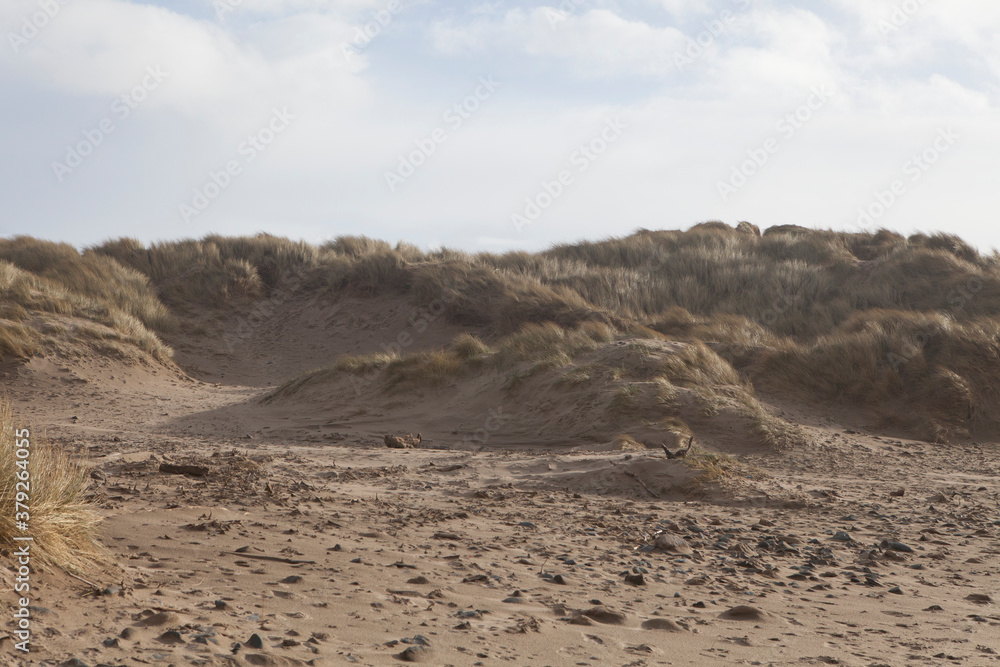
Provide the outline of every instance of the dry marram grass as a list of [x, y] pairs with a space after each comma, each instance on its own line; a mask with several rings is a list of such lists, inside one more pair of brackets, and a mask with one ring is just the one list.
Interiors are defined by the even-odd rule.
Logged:
[[[11, 549], [14, 536], [31, 536], [33, 540], [30, 544], [33, 563], [46, 564], [74, 572], [82, 570], [101, 559], [95, 538], [99, 517], [82, 497], [89, 481], [86, 470], [70, 456], [33, 432], [28, 440], [31, 446], [23, 448], [15, 430], [22, 427], [15, 423], [9, 404], [0, 399], [0, 540]], [[28, 531], [17, 529], [15, 518], [17, 493], [25, 489], [27, 483]], [[26, 469], [16, 454], [19, 448], [30, 452]]]

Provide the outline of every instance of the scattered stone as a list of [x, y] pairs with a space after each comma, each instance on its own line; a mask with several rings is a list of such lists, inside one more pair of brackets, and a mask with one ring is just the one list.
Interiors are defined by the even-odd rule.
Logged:
[[410, 579], [405, 583], [412, 584], [421, 585], [430, 584], [430, 582], [424, 575], [420, 575]]
[[419, 432], [415, 437], [412, 433], [401, 436], [390, 434], [384, 435], [384, 441], [387, 447], [397, 449], [410, 449], [414, 448], [422, 442], [422, 436]]
[[636, 574], [626, 574], [623, 581], [627, 584], [635, 586], [641, 586], [646, 584], [644, 577], [642, 573]]
[[399, 659], [405, 662], [412, 662], [417, 663], [430, 661], [432, 657], [432, 652], [428, 647], [420, 645], [409, 647], [397, 655]]
[[988, 595], [984, 594], [969, 594], [965, 599], [971, 602], [978, 604], [988, 604], [993, 602], [992, 598]]
[[264, 645], [263, 640], [259, 634], [253, 633], [250, 637], [245, 644], [249, 647], [255, 649], [262, 649]]
[[668, 533], [662, 533], [655, 538], [654, 547], [666, 553], [682, 555], [691, 555], [693, 551], [686, 541], [681, 537]]
[[767, 613], [755, 607], [745, 605], [739, 605], [728, 610], [720, 614], [720, 618], [728, 620], [743, 621], [761, 621], [767, 618]]
[[681, 632], [684, 630], [677, 623], [672, 620], [664, 618], [653, 618], [645, 621], [641, 624], [641, 628], [649, 630], [661, 630], [671, 632]]
[[626, 617], [623, 613], [610, 610], [602, 606], [597, 606], [582, 612], [583, 615], [591, 619], [600, 623], [614, 625], [621, 625], [625, 623]]
[[853, 542], [851, 536], [847, 532], [843, 531], [838, 531], [830, 538], [835, 541], [848, 542]]
[[159, 612], [148, 616], [137, 623], [143, 627], [160, 627], [179, 623], [180, 619], [177, 613], [171, 612]]
[[169, 644], [180, 644], [185, 643], [183, 638], [178, 631], [171, 630], [160, 635], [157, 639], [158, 642]]
[[903, 595], [903, 591], [900, 587], [896, 586], [889, 589], [888, 588], [888, 593], [900, 595]]
[[290, 575], [281, 580], [280, 583], [289, 584], [295, 584], [303, 582], [303, 577], [299, 575]]

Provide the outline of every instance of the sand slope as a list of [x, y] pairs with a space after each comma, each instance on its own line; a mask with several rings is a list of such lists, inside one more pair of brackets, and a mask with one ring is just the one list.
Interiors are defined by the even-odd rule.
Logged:
[[[96, 588], [58, 572], [39, 575], [34, 597], [36, 638], [30, 656], [16, 655], [8, 638], [0, 644], [7, 664], [166, 665], [386, 665], [409, 661], [437, 665], [803, 665], [994, 664], [998, 659], [1000, 536], [997, 477], [1000, 459], [992, 443], [944, 447], [857, 432], [826, 419], [821, 410], [772, 406], [804, 426], [803, 446], [782, 453], [757, 447], [726, 415], [699, 423], [703, 447], [740, 455], [737, 473], [715, 478], [684, 462], [666, 460], [661, 450], [612, 451], [615, 436], [638, 427], [597, 413], [601, 387], [567, 387], [541, 372], [510, 392], [482, 373], [443, 388], [384, 393], [375, 382], [357, 391], [346, 379], [284, 401], [261, 402], [272, 387], [341, 350], [374, 351], [383, 343], [376, 333], [409, 326], [407, 307], [345, 301], [332, 311], [286, 302], [264, 325], [243, 332], [230, 351], [224, 339], [240, 326], [226, 318], [177, 351], [178, 367], [92, 357], [41, 356], [3, 368], [3, 382], [20, 420], [86, 458], [93, 471], [90, 493], [103, 515], [107, 566], [84, 575]], [[425, 436], [417, 449], [387, 450], [380, 435], [414, 431]], [[413, 347], [440, 345], [456, 332], [438, 322]], [[163, 464], [203, 467], [206, 475], [188, 476], [160, 472]], [[490, 438], [474, 440], [481, 427]]]

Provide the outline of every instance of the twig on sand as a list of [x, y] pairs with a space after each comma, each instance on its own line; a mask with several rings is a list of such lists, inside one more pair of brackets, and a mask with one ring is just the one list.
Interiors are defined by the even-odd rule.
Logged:
[[90, 586], [94, 589], [98, 591], [103, 590], [99, 586], [81, 577], [70, 572], [66, 571], [66, 573], [73, 578], [78, 580]]
[[650, 489], [634, 472], [630, 471], [626, 471], [625, 474], [633, 478], [654, 498], [661, 499], [661, 496]]
[[252, 559], [263, 560], [287, 563], [288, 564], [315, 564], [317, 561], [309, 560], [304, 560], [264, 555], [260, 555], [240, 552], [228, 551], [224, 551], [222, 554], [239, 556]]

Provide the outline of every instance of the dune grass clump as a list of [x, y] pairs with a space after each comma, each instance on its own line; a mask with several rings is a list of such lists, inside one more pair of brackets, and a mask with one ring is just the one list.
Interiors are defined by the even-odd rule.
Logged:
[[0, 260], [6, 261], [32, 275], [56, 283], [68, 292], [92, 300], [109, 311], [114, 310], [130, 315], [152, 330], [162, 332], [176, 331], [177, 325], [175, 318], [160, 300], [146, 275], [134, 269], [122, 265], [112, 258], [88, 251], [81, 253], [68, 244], [48, 242], [21, 236], [10, 239], [0, 239]]
[[[146, 353], [162, 362], [169, 362], [173, 351], [159, 338], [154, 327], [161, 331], [173, 330], [176, 322], [148, 286], [146, 278], [123, 268], [112, 260], [83, 259], [72, 247], [19, 237], [13, 240], [0, 240], [0, 267], [0, 356], [27, 357], [40, 351], [44, 342], [55, 344], [70, 341], [77, 330], [82, 329], [83, 337], [95, 330], [103, 331], [100, 336], [90, 335], [89, 339], [108, 338]], [[60, 335], [48, 316], [67, 318]]]
[[[23, 425], [15, 423], [9, 403], [0, 398], [0, 542], [8, 549], [14, 550], [13, 536], [29, 536], [35, 539], [29, 543], [32, 562], [77, 572], [100, 560], [101, 553], [96, 541], [99, 517], [84, 499], [84, 492], [88, 484], [88, 476], [85, 469], [67, 453], [32, 431], [28, 439], [30, 446], [23, 449], [23, 439], [16, 436]], [[23, 503], [29, 506], [28, 530], [22, 531], [16, 526], [16, 505], [19, 492], [25, 492], [25, 482], [29, 483]], [[27, 459], [17, 457], [18, 449], [30, 451]]]

